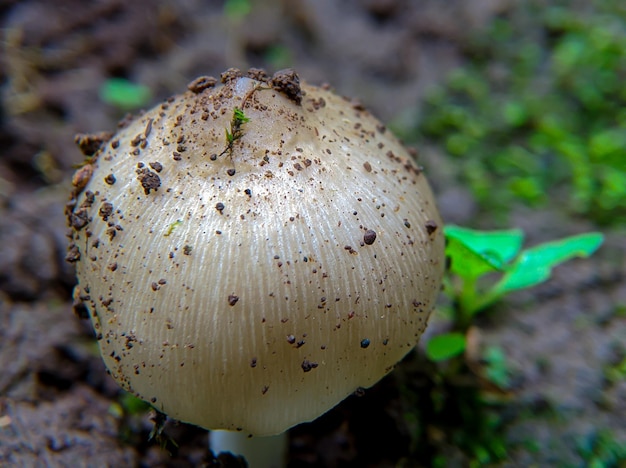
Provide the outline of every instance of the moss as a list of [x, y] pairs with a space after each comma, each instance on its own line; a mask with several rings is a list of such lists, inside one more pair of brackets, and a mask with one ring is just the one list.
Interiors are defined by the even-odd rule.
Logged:
[[433, 91], [427, 100], [417, 129], [422, 138], [441, 146], [446, 152], [458, 160], [459, 177], [469, 184], [478, 200], [485, 208], [506, 211], [517, 201], [537, 207], [565, 195], [570, 212], [584, 215], [603, 223], [616, 223], [626, 212], [626, 93], [620, 85], [626, 71], [626, 10], [618, 0], [597, 1], [583, 9], [572, 8], [574, 1], [562, 2], [545, 7], [523, 5], [492, 24], [487, 33], [475, 39], [467, 49], [472, 63], [453, 73], [442, 87]]

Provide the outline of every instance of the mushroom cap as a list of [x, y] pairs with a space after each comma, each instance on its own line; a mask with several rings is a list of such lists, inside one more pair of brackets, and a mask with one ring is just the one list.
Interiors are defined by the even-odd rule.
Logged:
[[262, 74], [225, 76], [221, 85], [210, 79], [196, 80], [185, 93], [170, 99], [128, 123], [99, 148], [77, 183], [69, 213], [73, 237], [68, 258], [77, 264], [77, 294], [88, 310], [108, 372], [124, 388], [173, 418], [211, 429], [242, 430], [254, 435], [274, 435], [302, 422], [313, 420], [359, 388], [371, 387], [417, 344], [439, 291], [444, 267], [444, 244], [442, 224], [426, 178], [403, 147], [386, 128], [359, 105], [321, 88], [302, 83], [289, 71], [268, 80]]

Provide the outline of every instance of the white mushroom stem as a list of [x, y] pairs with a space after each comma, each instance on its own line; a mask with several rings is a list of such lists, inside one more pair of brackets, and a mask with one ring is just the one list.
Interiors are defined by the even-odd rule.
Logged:
[[221, 452], [230, 452], [236, 455], [240, 455], [245, 458], [250, 468], [281, 468], [286, 466], [286, 456], [288, 440], [286, 432], [273, 436], [259, 437], [250, 437], [245, 432], [241, 432], [221, 430], [215, 430], [209, 432], [209, 440], [210, 446], [215, 455]]

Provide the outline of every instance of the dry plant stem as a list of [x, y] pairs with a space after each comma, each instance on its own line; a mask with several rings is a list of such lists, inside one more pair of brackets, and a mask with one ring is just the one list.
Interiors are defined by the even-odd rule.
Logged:
[[273, 436], [261, 437], [250, 437], [247, 433], [242, 432], [219, 430], [214, 430], [209, 433], [209, 438], [210, 446], [215, 455], [221, 452], [230, 452], [236, 455], [242, 455], [246, 460], [250, 468], [281, 468], [286, 466], [286, 455], [288, 443], [288, 438], [286, 432]]

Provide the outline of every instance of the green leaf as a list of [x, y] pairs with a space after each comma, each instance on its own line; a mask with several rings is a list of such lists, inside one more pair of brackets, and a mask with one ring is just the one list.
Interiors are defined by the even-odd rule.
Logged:
[[146, 105], [151, 100], [151, 92], [149, 88], [143, 85], [136, 84], [121, 78], [111, 78], [104, 82], [99, 91], [100, 98], [105, 102], [124, 110], [136, 109]]
[[501, 295], [513, 291], [534, 286], [548, 280], [551, 274], [552, 268], [570, 259], [577, 257], [588, 257], [597, 250], [603, 241], [603, 235], [599, 233], [588, 233], [542, 244], [524, 251], [517, 259], [502, 279], [493, 289], [494, 294]]
[[242, 109], [236, 108], [235, 107], [233, 117], [233, 121], [239, 124], [249, 122], [250, 118], [246, 117]]
[[426, 353], [429, 359], [436, 362], [446, 360], [459, 355], [464, 352], [466, 345], [466, 340], [464, 335], [460, 333], [445, 333], [431, 338], [426, 347]]
[[498, 266], [491, 263], [490, 259], [483, 256], [472, 250], [459, 240], [454, 238], [448, 238], [446, 249], [446, 255], [451, 259], [450, 272], [458, 275], [463, 278], [477, 278], [488, 272], [498, 271]]
[[465, 278], [476, 278], [488, 272], [503, 271], [507, 263], [516, 256], [521, 247], [523, 239], [523, 232], [518, 229], [497, 231], [479, 231], [451, 225], [444, 228], [447, 240], [446, 254], [451, 258], [451, 272]]
[[232, 144], [234, 141], [234, 135], [226, 129], [225, 128], [226, 139], [228, 144]]

